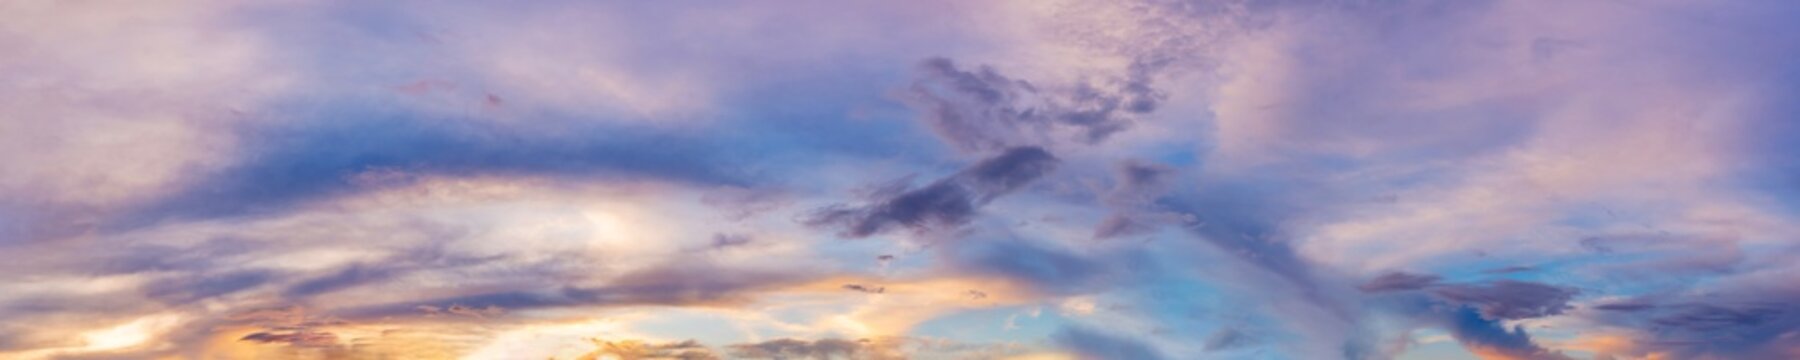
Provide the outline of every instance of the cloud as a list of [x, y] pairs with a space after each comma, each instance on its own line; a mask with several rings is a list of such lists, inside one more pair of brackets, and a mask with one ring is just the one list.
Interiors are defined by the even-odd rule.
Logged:
[[395, 118], [409, 115], [349, 112], [331, 115], [367, 118], [362, 121], [329, 123], [268, 130], [258, 138], [266, 142], [252, 161], [243, 162], [175, 194], [139, 209], [121, 226], [137, 226], [170, 218], [183, 218], [276, 213], [310, 202], [386, 186], [402, 185], [417, 178], [429, 176], [536, 175], [579, 178], [602, 177], [625, 178], [644, 177], [727, 185], [742, 180], [722, 165], [714, 147], [681, 134], [648, 129], [594, 127], [567, 131], [608, 136], [544, 138], [532, 138], [490, 125], [471, 124], [463, 127], [434, 126], [430, 120]]
[[1003, 277], [1024, 283], [1040, 291], [1055, 293], [1079, 293], [1110, 285], [1122, 280], [1117, 277], [1106, 258], [1101, 256], [1091, 257], [1022, 240], [992, 240], [988, 241], [966, 241], [960, 244], [947, 246], [945, 255], [956, 269], [973, 274]]
[[965, 71], [948, 58], [928, 58], [918, 66], [919, 74], [913, 83], [901, 93], [901, 98], [920, 110], [924, 122], [955, 149], [966, 152], [985, 152], [1023, 146], [1045, 146], [1066, 141], [1093, 144], [1129, 127], [1133, 116], [1153, 111], [1163, 95], [1149, 86], [1150, 76], [1145, 72], [1135, 72], [1123, 82], [1105, 87], [1082, 83], [1066, 88], [1050, 88], [1005, 76], [987, 65]]
[[1451, 302], [1473, 307], [1485, 318], [1497, 320], [1514, 320], [1558, 315], [1571, 308], [1568, 304], [1579, 292], [1573, 289], [1542, 284], [1508, 280], [1499, 280], [1494, 282], [1474, 284], [1453, 284], [1434, 287], [1431, 291], [1433, 295]]
[[885, 287], [864, 285], [860, 284], [846, 284], [841, 287], [847, 290], [873, 294], [878, 294], [885, 293]]
[[420, 305], [439, 306], [496, 307], [508, 309], [523, 309], [588, 306], [659, 305], [679, 305], [726, 302], [740, 299], [752, 290], [802, 281], [810, 276], [794, 273], [747, 270], [728, 270], [701, 263], [689, 264], [674, 264], [638, 270], [620, 275], [602, 286], [585, 287], [559, 286], [473, 293], [448, 297], [412, 299], [399, 303], [371, 306], [345, 310], [345, 314], [364, 317], [411, 313]]
[[1208, 337], [1204, 345], [1205, 351], [1227, 351], [1252, 345], [1257, 341], [1248, 335], [1236, 329], [1221, 329]]
[[195, 301], [220, 297], [261, 286], [274, 280], [278, 277], [270, 271], [248, 270], [220, 275], [202, 275], [179, 279], [169, 279], [150, 284], [144, 289], [145, 295], [151, 298], [174, 304], [189, 303]]
[[[1594, 353], [1597, 357], [1800, 358], [1791, 233], [1798, 233], [1794, 109], [1794, 4], [1717, 2], [1149, 1], [826, 1], [673, 4], [417, 2], [227, 2], [188, 0], [152, 5], [0, 3], [0, 199], [0, 319], [0, 358], [351, 357], [1001, 358], [1063, 348], [1090, 359], [1219, 357], [1376, 358], [1431, 355], [1450, 343], [1410, 344], [1415, 331], [1438, 328], [1479, 357], [1551, 359]], [[1006, 316], [1058, 304], [1073, 311], [1009, 323]], [[231, 314], [286, 304], [305, 308], [242, 318]], [[887, 236], [906, 241], [841, 241]]]
[[1156, 225], [1192, 223], [1195, 219], [1176, 212], [1164, 211], [1158, 208], [1155, 202], [1175, 187], [1176, 169], [1170, 166], [1126, 159], [1115, 166], [1113, 187], [1104, 195], [1102, 202], [1113, 209], [1113, 213], [1094, 228], [1094, 239], [1104, 239], [1141, 234], [1153, 231]]
[[594, 342], [597, 349], [575, 359], [598, 359], [615, 357], [625, 359], [665, 359], [688, 360], [712, 360], [720, 358], [711, 349], [692, 340], [662, 343], [654, 343], [635, 340], [612, 341], [595, 339]]
[[1418, 290], [1435, 285], [1442, 279], [1438, 276], [1427, 274], [1416, 274], [1404, 272], [1390, 272], [1377, 277], [1357, 286], [1358, 290], [1371, 293], [1395, 291]]
[[1650, 294], [1595, 306], [1595, 311], [1584, 313], [1584, 317], [1602, 325], [1624, 329], [1632, 344], [1621, 355], [1643, 356], [1652, 353], [1668, 354], [1672, 356], [1697, 358], [1714, 357], [1780, 357], [1790, 355], [1800, 349], [1793, 345], [1800, 328], [1800, 310], [1791, 305], [1793, 299], [1800, 299], [1800, 289], [1781, 279], [1780, 270], [1769, 269], [1726, 279], [1704, 291]]
[[736, 344], [728, 346], [732, 354], [738, 357], [756, 359], [776, 359], [797, 358], [828, 359], [837, 357], [848, 358], [854, 358], [862, 352], [866, 341], [857, 341], [838, 339], [823, 339], [811, 341], [792, 339], [777, 339], [756, 343]]
[[305, 280], [286, 289], [283, 296], [291, 297], [304, 297], [337, 290], [364, 283], [385, 280], [391, 277], [396, 273], [398, 269], [384, 268], [377, 266], [367, 266], [360, 264], [354, 264], [335, 273]]
[[1457, 340], [1473, 352], [1484, 356], [1505, 359], [1519, 359], [1542, 360], [1573, 359], [1558, 352], [1545, 349], [1530, 338], [1520, 326], [1508, 329], [1498, 320], [1471, 308], [1462, 308], [1451, 312], [1443, 321], [1445, 326]]
[[323, 332], [315, 332], [303, 330], [296, 330], [288, 332], [258, 332], [246, 335], [238, 340], [242, 341], [264, 343], [273, 343], [304, 347], [325, 346], [338, 346], [338, 339], [334, 334]]
[[873, 204], [858, 206], [837, 205], [819, 209], [805, 221], [816, 226], [834, 226], [842, 228], [842, 236], [854, 238], [866, 237], [898, 227], [906, 227], [918, 232], [953, 229], [968, 223], [974, 218], [979, 207], [1030, 183], [1054, 170], [1059, 160], [1043, 149], [1034, 147], [1022, 147], [1011, 149], [972, 165], [955, 174], [921, 188], [904, 190], [885, 198], [875, 200]]

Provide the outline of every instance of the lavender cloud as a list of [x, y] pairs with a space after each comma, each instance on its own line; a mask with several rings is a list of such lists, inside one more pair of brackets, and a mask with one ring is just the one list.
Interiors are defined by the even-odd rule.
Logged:
[[1791, 263], [1796, 253], [1795, 114], [1795, 5], [1769, 2], [1273, 1], [828, 1], [625, 4], [602, 2], [235, 2], [186, 0], [154, 4], [4, 3], [0, 13], [0, 254], [0, 359], [298, 357], [568, 358], [572, 357], [759, 358], [1399, 358], [1470, 353], [1483, 358], [1788, 358], [1800, 356]]

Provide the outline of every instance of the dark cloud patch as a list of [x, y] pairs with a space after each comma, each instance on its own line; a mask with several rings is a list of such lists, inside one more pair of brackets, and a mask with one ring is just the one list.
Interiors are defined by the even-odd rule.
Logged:
[[753, 359], [826, 359], [841, 358], [848, 359], [855, 358], [864, 351], [867, 340], [857, 341], [838, 339], [823, 339], [811, 341], [785, 338], [756, 343], [736, 344], [728, 346], [729, 351], [734, 357]]
[[857, 208], [837, 206], [819, 210], [807, 223], [815, 225], [840, 225], [844, 227], [840, 235], [853, 238], [867, 237], [897, 226], [905, 227], [920, 231], [958, 227], [971, 221], [976, 213], [972, 195], [964, 188], [952, 182], [940, 182], [915, 190], [906, 192], [873, 206]]
[[1066, 327], [1052, 337], [1053, 342], [1061, 347], [1077, 354], [1083, 359], [1123, 359], [1148, 360], [1165, 359], [1164, 355], [1149, 345], [1128, 338], [1077, 327]]
[[885, 287], [859, 284], [846, 284], [841, 287], [847, 290], [872, 294], [878, 294], [885, 293]]
[[1535, 343], [1522, 327], [1507, 328], [1502, 325], [1499, 320], [1474, 309], [1465, 307], [1457, 309], [1443, 317], [1444, 326], [1454, 338], [1466, 347], [1479, 352], [1503, 355], [1513, 359], [1548, 360], [1565, 360], [1570, 358], [1560, 353], [1546, 349]]
[[1029, 82], [1008, 77], [987, 66], [965, 69], [946, 58], [931, 58], [920, 63], [915, 81], [900, 93], [901, 98], [922, 113], [922, 120], [943, 139], [958, 150], [969, 152], [982, 152], [1020, 146], [1046, 146], [1056, 141], [1070, 140], [1086, 143], [1096, 143], [1130, 126], [1134, 116], [1153, 111], [1164, 95], [1149, 86], [1149, 71], [1135, 72], [1124, 80], [1104, 84], [1082, 83], [1066, 88], [1040, 87]]
[[1442, 279], [1438, 276], [1427, 274], [1416, 274], [1404, 272], [1390, 272], [1377, 277], [1357, 286], [1360, 291], [1371, 293], [1414, 290], [1422, 289], [1436, 284]]
[[[244, 311], [221, 319], [217, 318], [204, 321], [195, 325], [205, 328], [233, 324], [254, 327], [254, 331], [238, 338], [237, 341], [263, 344], [273, 346], [282, 346], [329, 351], [339, 351], [346, 350], [349, 343], [334, 333], [323, 329], [332, 326], [346, 325], [350, 322], [331, 316], [321, 316], [310, 312], [303, 307], [292, 307]], [[200, 341], [209, 335], [217, 334], [209, 330], [192, 332], [176, 338], [186, 338], [185, 342], [192, 343]]]
[[985, 203], [997, 197], [1011, 192], [1053, 171], [1059, 162], [1057, 158], [1042, 148], [1038, 147], [1019, 147], [1006, 149], [998, 155], [982, 161], [965, 170], [963, 174], [959, 174], [978, 196], [978, 202]]
[[1476, 284], [1449, 284], [1433, 288], [1431, 294], [1448, 301], [1477, 309], [1483, 317], [1498, 320], [1513, 320], [1558, 315], [1571, 308], [1568, 304], [1578, 292], [1574, 289], [1535, 283], [1507, 280], [1500, 280], [1495, 282]]
[[294, 346], [307, 347], [338, 346], [338, 338], [334, 333], [305, 329], [295, 329], [297, 330], [256, 332], [241, 337], [238, 341], [252, 342], [268, 344], [284, 344]]
[[1646, 310], [1654, 308], [1655, 305], [1646, 303], [1634, 302], [1615, 302], [1611, 303], [1606, 303], [1592, 306], [1593, 309], [1605, 311], [1618, 311], [1629, 312]]
[[1033, 147], [1011, 148], [995, 156], [977, 163], [951, 176], [920, 188], [902, 190], [888, 197], [875, 200], [873, 204], [861, 206], [836, 205], [817, 210], [805, 222], [814, 226], [839, 226], [843, 237], [862, 238], [895, 228], [907, 228], [921, 232], [956, 228], [971, 222], [981, 206], [1022, 187], [1054, 170], [1059, 161], [1044, 149]]

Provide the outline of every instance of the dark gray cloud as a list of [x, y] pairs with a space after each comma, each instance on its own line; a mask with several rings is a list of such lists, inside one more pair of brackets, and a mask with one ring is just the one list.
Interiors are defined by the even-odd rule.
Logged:
[[1372, 293], [1395, 291], [1418, 290], [1437, 284], [1441, 277], [1428, 274], [1416, 274], [1404, 272], [1390, 272], [1377, 277], [1357, 286], [1360, 291]]
[[1020, 147], [1010, 149], [975, 164], [953, 175], [921, 188], [901, 190], [897, 193], [862, 206], [837, 205], [817, 210], [806, 221], [810, 225], [840, 227], [842, 236], [853, 238], [867, 237], [890, 229], [903, 227], [922, 232], [960, 227], [973, 219], [981, 206], [1022, 187], [1054, 170], [1059, 160], [1040, 147]]
[[1066, 327], [1052, 337], [1056, 345], [1075, 353], [1083, 359], [1104, 360], [1119, 359], [1150, 360], [1165, 359], [1164, 355], [1154, 348], [1137, 340], [1078, 327]]

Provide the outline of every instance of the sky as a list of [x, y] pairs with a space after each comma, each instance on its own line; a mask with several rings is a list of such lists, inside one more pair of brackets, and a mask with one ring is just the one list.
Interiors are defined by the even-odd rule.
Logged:
[[0, 3], [0, 359], [23, 359], [1767, 359], [1800, 357], [1800, 104], [1800, 2], [1648, 0], [913, 0], [645, 1], [21, 0]]

